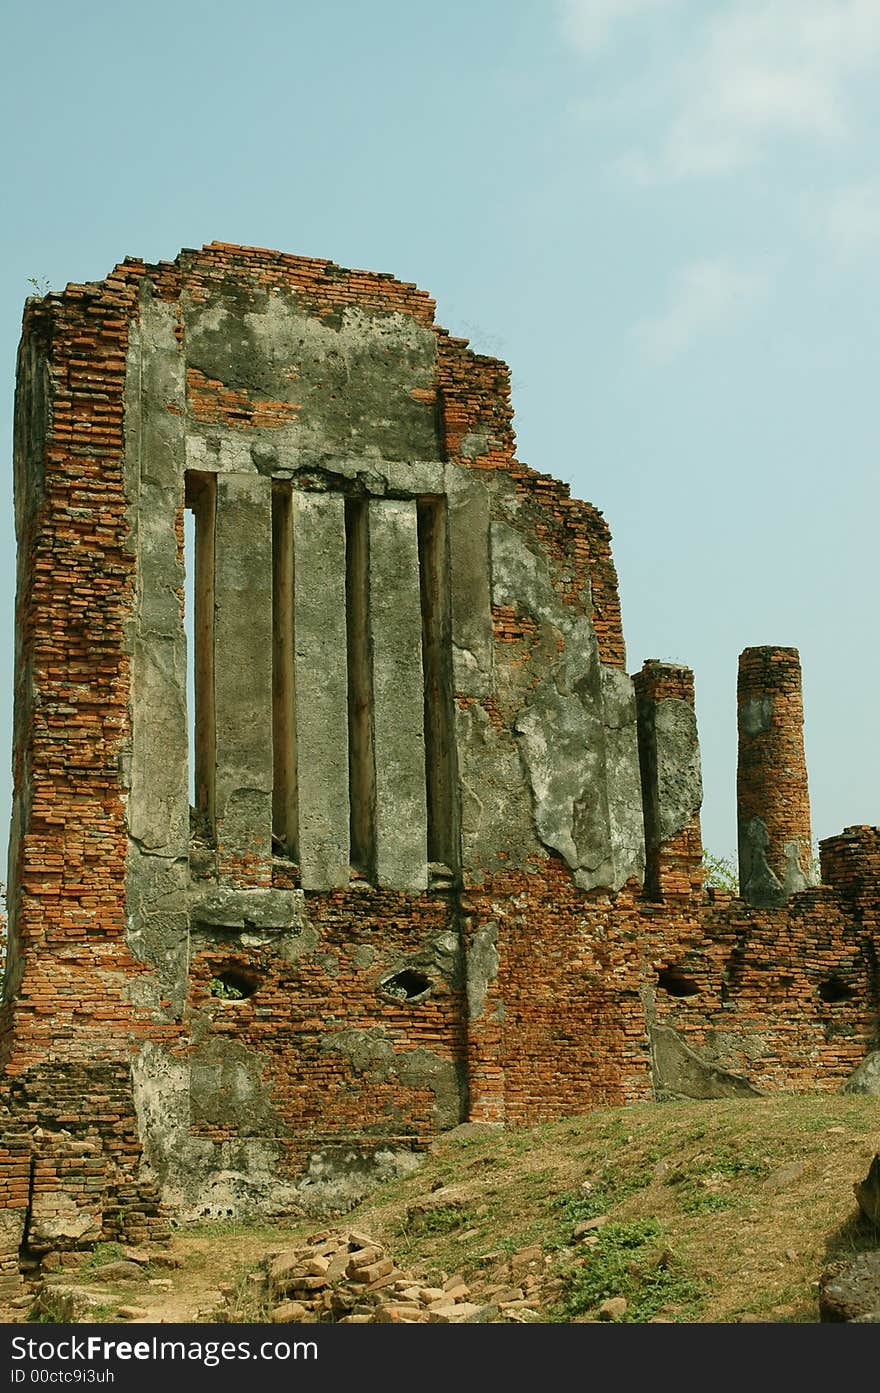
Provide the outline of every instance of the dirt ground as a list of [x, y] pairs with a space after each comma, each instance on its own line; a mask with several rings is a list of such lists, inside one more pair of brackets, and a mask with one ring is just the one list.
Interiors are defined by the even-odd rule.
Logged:
[[81, 1266], [45, 1272], [42, 1294], [4, 1314], [6, 1320], [150, 1321], [170, 1324], [221, 1319], [250, 1323], [271, 1318], [259, 1275], [268, 1258], [322, 1230], [351, 1224], [386, 1245], [400, 1268], [431, 1281], [460, 1272], [477, 1301], [504, 1281], [522, 1281], [523, 1254], [537, 1250], [526, 1295], [532, 1318], [543, 1321], [595, 1320], [602, 1300], [614, 1295], [627, 1301], [626, 1320], [816, 1322], [817, 1282], [827, 1264], [880, 1244], [880, 1234], [860, 1219], [852, 1192], [880, 1146], [880, 1101], [862, 1096], [823, 1095], [692, 1103], [646, 1104], [597, 1112], [522, 1132], [460, 1127], [440, 1138], [416, 1175], [382, 1186], [347, 1216], [178, 1228], [167, 1250], [133, 1253], [109, 1243], [82, 1257]]

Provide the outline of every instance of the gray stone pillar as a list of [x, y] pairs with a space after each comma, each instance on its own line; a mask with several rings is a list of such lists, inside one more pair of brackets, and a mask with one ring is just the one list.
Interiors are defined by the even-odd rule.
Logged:
[[294, 681], [296, 697], [296, 734], [299, 820], [298, 841], [302, 888], [315, 890], [346, 886], [349, 878], [349, 820], [348, 689], [346, 618], [346, 545], [343, 495], [293, 492], [294, 597]]
[[216, 824], [220, 875], [242, 885], [270, 883], [273, 767], [272, 764], [272, 600], [271, 481], [255, 474], [219, 474], [217, 482], [215, 549], [214, 691], [216, 730]]
[[127, 942], [135, 958], [151, 967], [150, 974], [140, 979], [144, 1000], [167, 1001], [167, 1019], [183, 1010], [187, 990], [188, 928], [185, 893], [189, 875], [188, 859], [190, 838], [186, 680], [186, 640], [180, 601], [185, 579], [178, 534], [185, 501], [184, 464], [185, 377], [174, 303], [153, 299], [147, 286], [143, 289], [140, 320], [130, 325], [125, 394], [125, 477], [138, 570], [132, 642], [131, 691], [132, 744], [127, 819], [129, 835], [126, 882]]
[[131, 363], [127, 388], [127, 428], [132, 438], [127, 464], [129, 493], [137, 500], [136, 525], [139, 577], [132, 666], [133, 720], [131, 788], [128, 816], [130, 834], [147, 850], [185, 858], [189, 843], [188, 746], [186, 700], [186, 644], [179, 597], [184, 582], [174, 521], [183, 506], [184, 410], [185, 405], [183, 363], [175, 334], [176, 316], [174, 305], [145, 299], [141, 314], [138, 360]]
[[422, 625], [420, 599], [417, 512], [414, 501], [371, 499], [369, 506], [370, 545], [369, 568], [370, 626], [373, 663], [373, 731], [375, 770], [375, 837], [377, 882], [383, 887], [417, 891], [427, 888], [427, 822], [424, 731], [424, 690], [421, 651]]
[[489, 536], [490, 516], [488, 491], [483, 481], [472, 472], [449, 464], [446, 469], [449, 545], [449, 585], [451, 616], [453, 669], [455, 690], [462, 694], [481, 697], [493, 691], [493, 635], [489, 557]]

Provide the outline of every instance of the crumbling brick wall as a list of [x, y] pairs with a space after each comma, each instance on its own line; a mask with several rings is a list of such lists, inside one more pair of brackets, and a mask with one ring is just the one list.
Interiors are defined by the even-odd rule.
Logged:
[[[313, 259], [215, 244], [154, 267], [127, 260], [104, 281], [28, 302], [20, 351], [15, 446], [18, 583], [10, 960], [0, 1026], [5, 1190], [0, 1190], [0, 1275], [16, 1251], [162, 1233], [168, 1213], [223, 1215], [350, 1200], [366, 1176], [399, 1171], [439, 1131], [469, 1117], [523, 1125], [602, 1105], [655, 1097], [838, 1087], [876, 1040], [877, 829], [852, 829], [824, 846], [824, 887], [785, 885], [761, 906], [702, 891], [699, 758], [690, 671], [654, 661], [628, 677], [609, 529], [598, 511], [516, 460], [507, 368], [434, 325], [432, 300], [413, 286]], [[784, 681], [743, 698], [793, 732], [800, 691], [787, 658]], [[741, 803], [773, 782], [773, 743], [752, 747]], [[195, 618], [185, 627], [186, 510], [195, 523]], [[758, 650], [744, 668], [774, 673], [788, 650]], [[195, 667], [195, 716], [186, 691], [187, 664]], [[192, 809], [188, 761], [197, 765]]]

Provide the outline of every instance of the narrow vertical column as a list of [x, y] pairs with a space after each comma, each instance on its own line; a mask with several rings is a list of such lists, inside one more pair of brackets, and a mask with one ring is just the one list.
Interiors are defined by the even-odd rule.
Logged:
[[369, 625], [369, 549], [368, 504], [366, 499], [348, 499], [345, 505], [346, 542], [346, 597], [348, 685], [350, 838], [352, 867], [368, 880], [375, 880], [375, 772], [373, 748], [373, 707]]
[[220, 876], [240, 885], [262, 885], [271, 883], [272, 769], [272, 560], [271, 482], [254, 474], [220, 474], [217, 481], [214, 574], [214, 704], [216, 739], [216, 824]]
[[303, 889], [326, 889], [347, 885], [349, 877], [348, 679], [346, 645], [346, 541], [344, 499], [340, 494], [294, 492], [292, 513], [295, 584], [293, 606], [295, 711], [298, 770], [298, 848]]
[[375, 840], [377, 881], [380, 885], [403, 890], [424, 890], [427, 886], [427, 817], [425, 767], [423, 667], [421, 654], [422, 622], [420, 599], [417, 510], [415, 501], [372, 499], [369, 504], [370, 545], [369, 550], [370, 629], [373, 670], [373, 730], [376, 782]]
[[662, 900], [674, 895], [687, 896], [700, 889], [702, 882], [702, 848], [699, 812], [702, 800], [701, 766], [694, 705], [694, 683], [691, 669], [650, 659], [633, 679], [636, 692], [639, 754], [645, 829], [646, 863], [645, 887], [648, 895]]
[[272, 563], [273, 581], [272, 614], [273, 636], [272, 669], [273, 722], [272, 733], [273, 755], [273, 846], [276, 851], [294, 861], [298, 861], [298, 805], [293, 618], [294, 590], [294, 571], [292, 493], [290, 484], [276, 483], [272, 489]]
[[489, 549], [490, 523], [489, 493], [483, 479], [474, 471], [449, 464], [445, 470], [446, 495], [445, 504], [449, 559], [448, 582], [453, 673], [455, 690], [462, 695], [481, 697], [493, 692], [493, 659], [494, 639], [492, 618]]
[[[130, 703], [132, 727], [131, 779], [126, 810], [129, 839], [126, 861], [126, 938], [138, 960], [149, 966], [167, 1020], [178, 1014], [186, 998], [189, 930], [186, 897], [190, 866], [190, 790], [189, 731], [194, 725], [187, 694], [188, 644], [182, 602], [185, 590], [185, 505], [192, 481], [185, 478], [185, 375], [176, 304], [155, 298], [146, 284], [140, 299], [140, 323], [131, 322], [127, 361], [125, 412], [125, 462], [126, 492], [137, 561], [137, 580], [132, 645]], [[91, 813], [80, 807], [82, 827], [91, 825]], [[103, 917], [93, 910], [91, 920], [100, 925]], [[83, 1000], [90, 1000], [90, 989], [83, 983]]]
[[422, 623], [422, 654], [424, 674], [424, 736], [425, 740], [428, 861], [454, 869], [458, 866], [458, 831], [451, 649], [451, 633], [446, 503], [444, 498], [425, 498], [417, 504], [420, 584]]
[[214, 838], [216, 810], [216, 740], [214, 694], [214, 582], [216, 503], [216, 475], [188, 473], [186, 477], [186, 503], [193, 513], [195, 528], [192, 634], [193, 652], [192, 657], [194, 709], [191, 715], [195, 805], [201, 821], [203, 833], [210, 839]]
[[738, 684], [738, 745], [737, 798], [740, 888], [741, 897], [758, 906], [770, 906], [781, 903], [789, 894], [810, 884], [811, 848], [809, 797], [804, 753], [801, 672], [798, 651], [792, 648], [757, 647], [744, 650], [739, 659]]
[[138, 581], [132, 656], [132, 769], [127, 814], [130, 834], [143, 848], [175, 858], [186, 856], [189, 838], [189, 799], [187, 757], [186, 644], [180, 601], [184, 581], [182, 537], [184, 496], [183, 459], [184, 380], [180, 348], [175, 334], [176, 314], [172, 304], [146, 300], [142, 308], [142, 325], [132, 349], [137, 349], [139, 362], [130, 361], [126, 429], [131, 433], [126, 466], [136, 534]]
[[480, 471], [448, 463], [445, 468], [451, 663], [454, 697], [452, 712], [453, 737], [455, 744], [454, 835], [458, 863], [451, 868], [459, 870], [466, 881], [496, 849], [486, 844], [493, 839], [481, 800], [463, 791], [483, 789], [487, 768], [481, 723], [490, 720], [478, 699], [494, 694], [494, 637], [491, 600], [490, 557], [490, 494]]
[[504, 993], [500, 983], [499, 926], [494, 920], [482, 921], [475, 905], [464, 896], [460, 903], [462, 915], [462, 937], [465, 953], [467, 1016], [468, 1121], [503, 1123], [506, 1119], [504, 1048]]

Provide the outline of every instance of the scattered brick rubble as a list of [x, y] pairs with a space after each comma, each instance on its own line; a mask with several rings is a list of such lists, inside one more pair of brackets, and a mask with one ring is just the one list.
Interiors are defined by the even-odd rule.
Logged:
[[[556, 1291], [553, 1281], [544, 1277], [545, 1260], [540, 1245], [524, 1248], [507, 1260], [502, 1254], [487, 1254], [487, 1261], [499, 1260], [493, 1274], [505, 1279], [491, 1282], [476, 1293], [459, 1274], [444, 1275], [442, 1280], [431, 1284], [422, 1276], [400, 1269], [383, 1244], [359, 1230], [346, 1228], [315, 1233], [302, 1244], [266, 1258], [264, 1271], [254, 1277], [264, 1288], [273, 1323], [479, 1323], [505, 1321], [522, 1322], [540, 1319], [539, 1306]], [[226, 1288], [225, 1297], [230, 1305], [234, 1299], [232, 1289]]]

